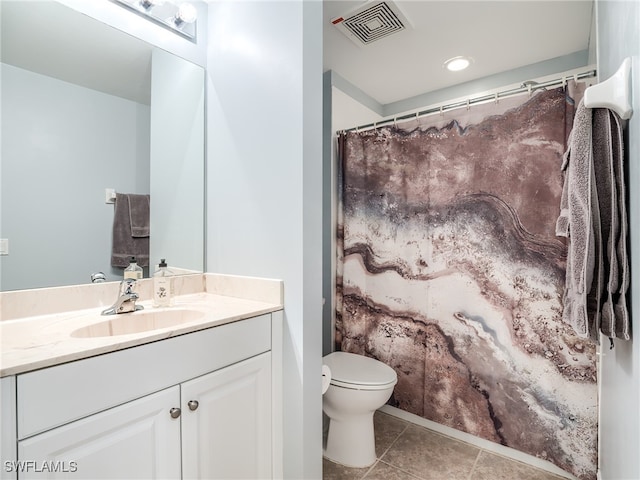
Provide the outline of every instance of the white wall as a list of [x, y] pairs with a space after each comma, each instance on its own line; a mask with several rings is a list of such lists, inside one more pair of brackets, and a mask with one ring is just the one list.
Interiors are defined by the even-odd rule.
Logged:
[[[150, 220], [153, 227], [150, 245], [150, 265], [157, 265], [162, 258], [166, 259], [169, 266], [199, 271], [203, 269], [204, 227], [204, 168], [203, 164], [205, 135], [204, 108], [204, 69], [159, 49], [153, 49], [152, 57], [150, 161], [151, 201]], [[154, 269], [150, 268], [151, 275]]]
[[209, 5], [209, 45], [207, 67], [207, 134], [207, 269], [212, 272], [278, 278], [284, 280], [285, 300], [284, 377], [284, 473], [286, 478], [307, 479], [321, 478], [321, 293], [322, 107], [322, 2], [299, 1], [218, 1]]
[[110, 274], [111, 229], [113, 221], [113, 205], [105, 204], [105, 188], [114, 188], [120, 192], [149, 193], [149, 183], [148, 173], [149, 163], [149, 106], [99, 92], [2, 63], [2, 228], [1, 237], [9, 239], [9, 255], [0, 257], [3, 290], [10, 290], [90, 282], [90, 273], [101, 271]]
[[628, 342], [617, 340], [613, 351], [604, 346], [601, 369], [600, 430], [600, 456], [601, 478], [605, 480], [634, 480], [640, 478], [640, 323], [637, 318], [640, 311], [640, 215], [640, 3], [636, 1], [606, 1], [598, 0], [596, 5], [598, 44], [598, 71], [601, 81], [608, 78], [617, 70], [624, 57], [632, 57], [632, 97], [634, 114], [628, 123], [626, 131], [626, 163], [628, 167], [627, 179], [630, 227], [631, 267], [631, 285], [630, 289], [633, 339]]
[[342, 130], [349, 129], [361, 125], [369, 124], [383, 119], [383, 117], [358, 102], [334, 86], [332, 92], [333, 107], [332, 112], [332, 127], [336, 132]]

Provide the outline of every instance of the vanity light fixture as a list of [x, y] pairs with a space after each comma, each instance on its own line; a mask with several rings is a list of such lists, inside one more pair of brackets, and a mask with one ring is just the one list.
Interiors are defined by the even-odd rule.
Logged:
[[156, 6], [160, 6], [164, 4], [166, 0], [139, 0], [138, 3], [141, 9], [147, 12], [149, 11]]
[[115, 3], [169, 30], [194, 42], [196, 41], [197, 8], [191, 3], [185, 2], [177, 4], [172, 1], [160, 0], [110, 0]]
[[195, 22], [197, 18], [197, 12], [195, 8], [192, 4], [188, 3], [182, 3], [178, 8], [178, 10], [173, 19], [174, 24], [178, 28], [183, 28], [185, 24], [191, 24]]
[[469, 57], [461, 56], [457, 56], [445, 61], [443, 66], [449, 70], [454, 72], [461, 71], [469, 67], [473, 61], [473, 59]]

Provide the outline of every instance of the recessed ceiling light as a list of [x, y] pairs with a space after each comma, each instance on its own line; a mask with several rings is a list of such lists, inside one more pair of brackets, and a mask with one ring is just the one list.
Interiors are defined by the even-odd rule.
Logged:
[[470, 57], [460, 56], [451, 58], [444, 63], [444, 67], [451, 71], [460, 71], [465, 69], [470, 66], [473, 61]]

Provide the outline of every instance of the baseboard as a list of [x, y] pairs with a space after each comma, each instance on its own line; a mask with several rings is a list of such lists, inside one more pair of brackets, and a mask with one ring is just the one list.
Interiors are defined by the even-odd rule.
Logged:
[[[487, 451], [493, 453], [518, 461], [559, 476], [572, 480], [578, 480], [576, 477], [547, 461], [514, 449], [475, 436], [429, 420], [394, 407], [385, 404], [380, 411], [407, 421], [414, 424], [424, 427], [436, 432], [470, 444]], [[600, 473], [598, 470], [598, 480], [600, 480]]]

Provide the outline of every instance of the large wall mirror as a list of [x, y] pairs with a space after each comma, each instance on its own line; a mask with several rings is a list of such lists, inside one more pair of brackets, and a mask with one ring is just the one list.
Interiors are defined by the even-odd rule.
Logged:
[[1, 0], [1, 80], [2, 138], [0, 192], [0, 238], [8, 240], [8, 255], [0, 255], [0, 287], [2, 291], [87, 283], [95, 272], [105, 272], [108, 281], [122, 279], [122, 270], [110, 265], [114, 205], [106, 202], [106, 188], [122, 193], [151, 194], [150, 241], [150, 271], [163, 257], [177, 271], [204, 271], [204, 69], [54, 1], [29, 1]]

